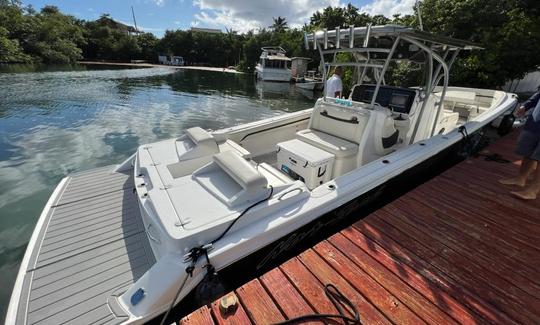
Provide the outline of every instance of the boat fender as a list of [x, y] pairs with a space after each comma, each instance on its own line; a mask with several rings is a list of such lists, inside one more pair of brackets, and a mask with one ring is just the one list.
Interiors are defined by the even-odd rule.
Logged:
[[489, 141], [484, 135], [482, 131], [477, 132], [476, 134], [470, 135], [467, 130], [465, 126], [460, 126], [458, 129], [459, 133], [461, 133], [463, 138], [461, 147], [458, 151], [458, 155], [465, 158], [472, 156], [479, 151], [489, 143]]
[[221, 296], [226, 292], [225, 287], [218, 274], [212, 266], [208, 266], [206, 275], [203, 279], [197, 286], [195, 292], [195, 300], [198, 305], [206, 305], [214, 301], [217, 297]]

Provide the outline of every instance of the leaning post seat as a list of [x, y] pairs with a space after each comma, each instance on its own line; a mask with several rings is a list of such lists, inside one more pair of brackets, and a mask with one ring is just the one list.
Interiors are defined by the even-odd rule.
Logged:
[[348, 107], [340, 107], [327, 103], [319, 102], [313, 111], [310, 120], [308, 129], [297, 132], [296, 137], [298, 139], [335, 155], [336, 159], [334, 164], [332, 177], [334, 178], [344, 174], [352, 170], [357, 167], [357, 157], [361, 141], [369, 119], [369, 113], [365, 113]]

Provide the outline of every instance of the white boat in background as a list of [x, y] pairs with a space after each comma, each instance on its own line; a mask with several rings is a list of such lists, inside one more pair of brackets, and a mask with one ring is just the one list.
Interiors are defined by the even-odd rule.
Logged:
[[256, 80], [284, 82], [290, 82], [291, 78], [291, 71], [288, 65], [291, 59], [286, 56], [286, 51], [280, 47], [263, 47], [259, 62], [255, 68], [255, 74]]
[[323, 90], [324, 88], [324, 81], [322, 78], [315, 75], [315, 71], [307, 71], [306, 75], [295, 79], [295, 83], [297, 87], [302, 89], [314, 91], [315, 90]]
[[295, 85], [299, 88], [307, 90], [311, 90], [311, 91], [315, 90], [318, 86], [318, 82], [310, 81], [296, 81]]
[[[6, 324], [113, 322], [128, 324], [143, 323], [166, 312], [173, 305], [180, 304], [212, 271], [233, 270], [240, 262], [249, 261], [252, 269], [265, 266], [286, 247], [303, 240], [308, 232], [300, 230], [310, 226], [309, 233], [326, 226], [325, 219], [330, 211], [345, 211], [339, 215], [345, 217], [365, 202], [384, 194], [384, 184], [422, 171], [426, 163], [443, 159], [471, 136], [512, 113], [517, 103], [517, 96], [502, 91], [448, 86], [451, 66], [459, 52], [479, 48], [471, 43], [392, 25], [322, 31], [305, 35], [306, 47], [318, 50], [325, 69], [338, 65], [355, 68], [355, 83], [348, 99], [319, 98], [313, 108], [210, 132], [198, 127], [188, 129], [182, 137], [141, 146], [133, 155], [117, 166], [71, 175], [60, 182], [44, 209], [25, 254], [9, 306]], [[425, 84], [408, 87], [385, 84], [385, 78], [389, 65], [412, 60], [426, 71]], [[354, 61], [337, 63], [332, 59], [340, 52], [354, 53]]]

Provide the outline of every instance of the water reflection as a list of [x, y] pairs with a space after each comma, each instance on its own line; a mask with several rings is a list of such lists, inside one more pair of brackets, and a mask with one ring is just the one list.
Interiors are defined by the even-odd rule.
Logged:
[[277, 92], [256, 86], [252, 76], [188, 70], [178, 71], [165, 68], [139, 69], [113, 69], [101, 67], [97, 70], [78, 67], [50, 71], [34, 72], [37, 67], [12, 66], [8, 67], [0, 67], [0, 78], [0, 270], [0, 287], [7, 289], [0, 292], [0, 322], [4, 316], [12, 287], [24, 249], [43, 206], [59, 180], [70, 172], [121, 162], [142, 144], [180, 135], [184, 129], [195, 126], [216, 129], [269, 117], [285, 112], [309, 108], [315, 103], [291, 89], [291, 85], [283, 84], [289, 89]]

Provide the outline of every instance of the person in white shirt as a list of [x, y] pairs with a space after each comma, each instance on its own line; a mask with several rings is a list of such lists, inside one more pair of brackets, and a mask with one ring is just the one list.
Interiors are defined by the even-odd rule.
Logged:
[[325, 96], [330, 97], [336, 98], [340, 98], [342, 95], [342, 78], [343, 72], [342, 67], [338, 66], [334, 69], [334, 74], [327, 80], [325, 88]]

